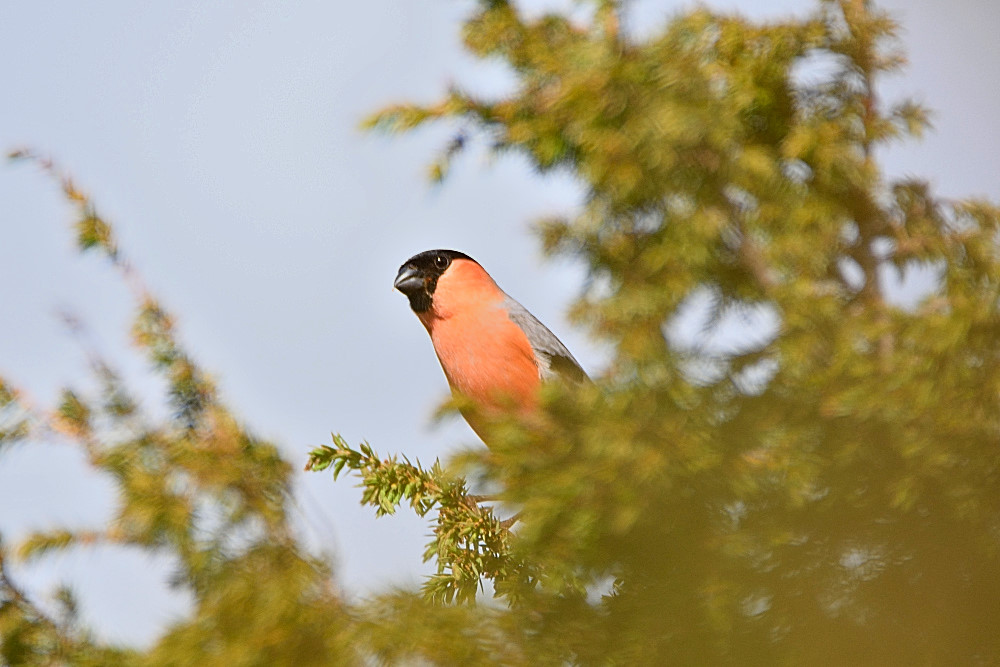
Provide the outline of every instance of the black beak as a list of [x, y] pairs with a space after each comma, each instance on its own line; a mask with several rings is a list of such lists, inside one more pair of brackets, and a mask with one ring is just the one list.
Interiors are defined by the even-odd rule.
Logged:
[[422, 290], [424, 286], [424, 278], [421, 271], [411, 266], [405, 265], [400, 268], [394, 283], [394, 287], [401, 292], [408, 296]]

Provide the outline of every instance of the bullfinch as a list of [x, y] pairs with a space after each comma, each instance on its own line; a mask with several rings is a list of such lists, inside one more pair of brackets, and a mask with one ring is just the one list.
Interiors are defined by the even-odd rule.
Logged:
[[[474, 402], [481, 415], [512, 410], [527, 413], [535, 404], [537, 391], [543, 382], [558, 378], [577, 384], [589, 378], [567, 348], [554, 334], [519, 303], [502, 291], [481, 265], [466, 254], [453, 250], [439, 249], [422, 252], [408, 259], [399, 269], [393, 286], [407, 296], [411, 307], [429, 334], [435, 351], [453, 393]], [[485, 441], [483, 427], [473, 412], [464, 411], [466, 418], [475, 432]]]

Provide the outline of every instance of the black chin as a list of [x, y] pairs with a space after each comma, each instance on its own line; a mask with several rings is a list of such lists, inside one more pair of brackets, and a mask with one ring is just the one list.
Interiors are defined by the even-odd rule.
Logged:
[[431, 308], [432, 298], [425, 290], [421, 289], [421, 290], [409, 293], [407, 295], [411, 308], [416, 313], [422, 313], [427, 311]]

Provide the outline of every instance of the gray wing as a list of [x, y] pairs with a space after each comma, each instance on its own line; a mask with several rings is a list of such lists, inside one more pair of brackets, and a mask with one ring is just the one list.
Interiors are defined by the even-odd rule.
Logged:
[[534, 351], [542, 381], [548, 381], [556, 377], [576, 383], [589, 381], [589, 377], [562, 342], [543, 324], [526, 309], [509, 295], [505, 295], [504, 305], [510, 319], [524, 331]]

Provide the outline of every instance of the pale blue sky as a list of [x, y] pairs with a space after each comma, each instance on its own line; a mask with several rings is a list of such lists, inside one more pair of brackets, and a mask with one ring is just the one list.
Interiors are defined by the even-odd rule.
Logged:
[[[297, 468], [311, 446], [328, 441], [330, 431], [429, 461], [476, 439], [463, 423], [432, 427], [430, 415], [447, 390], [425, 332], [391, 285], [398, 264], [418, 250], [455, 247], [478, 258], [503, 287], [554, 329], [589, 370], [599, 369], [601, 353], [562, 318], [583, 274], [571, 264], [543, 263], [529, 223], [543, 215], [570, 211], [579, 199], [577, 186], [564, 177], [539, 178], [517, 156], [491, 160], [479, 149], [460, 159], [444, 187], [429, 187], [424, 168], [449, 135], [445, 127], [398, 139], [363, 135], [356, 128], [363, 115], [391, 101], [435, 99], [451, 80], [488, 92], [510, 83], [501, 67], [479, 65], [461, 53], [457, 26], [469, 2], [379, 0], [335, 6], [326, 2], [62, 2], [40, 0], [0, 3], [0, 150], [27, 145], [56, 158], [95, 199], [149, 284], [179, 319], [182, 338], [218, 380], [228, 402], [258, 433], [277, 440]], [[86, 386], [86, 360], [54, 315], [68, 307], [86, 322], [94, 342], [148, 393], [155, 389], [134, 354], [124, 353], [131, 307], [124, 288], [103, 264], [72, 250], [69, 212], [52, 183], [28, 165], [0, 166], [0, 285], [0, 372], [45, 404], [67, 383]], [[980, 195], [1000, 200], [1000, 44], [1000, 3], [891, 0], [884, 5], [898, 11], [912, 63], [906, 75], [887, 83], [885, 95], [915, 94], [935, 109], [936, 131], [924, 141], [886, 156], [890, 172], [927, 175], [945, 196]], [[336, 554], [342, 586], [354, 595], [396, 584], [415, 585], [427, 568], [419, 563], [429, 527], [408, 514], [375, 520], [351, 482], [313, 474], [297, 479], [302, 524], [313, 543]], [[20, 572], [33, 594], [43, 599], [56, 582], [68, 581], [80, 592], [84, 617], [108, 638], [149, 642], [186, 603], [165, 589], [166, 563], [118, 550], [103, 549], [53, 557]], [[0, 461], [0, 532], [14, 540], [32, 528], [98, 524], [109, 516], [109, 484], [88, 472], [71, 446], [35, 442], [5, 453]], [[636, 3], [631, 25], [646, 33], [683, 3], [662, 0]], [[770, 16], [812, 7], [806, 0], [707, 3]], [[530, 7], [573, 6], [571, 2], [530, 2]]]

